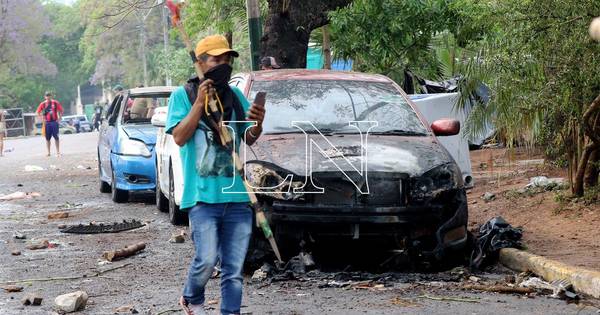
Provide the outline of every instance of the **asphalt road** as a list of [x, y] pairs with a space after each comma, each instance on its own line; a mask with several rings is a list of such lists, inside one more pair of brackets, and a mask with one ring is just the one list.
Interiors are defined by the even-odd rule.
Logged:
[[[51, 314], [55, 296], [79, 290], [85, 290], [90, 296], [87, 307], [79, 314], [113, 314], [117, 306], [132, 305], [140, 314], [179, 314], [177, 303], [193, 251], [190, 239], [182, 244], [168, 243], [171, 234], [179, 229], [170, 225], [166, 215], [157, 211], [153, 204], [153, 196], [136, 195], [128, 204], [113, 204], [108, 195], [98, 192], [96, 151], [97, 133], [62, 136], [63, 157], [45, 157], [44, 141], [38, 137], [6, 141], [5, 147], [9, 152], [0, 161], [0, 195], [21, 191], [42, 193], [37, 198], [0, 202], [0, 283], [17, 280], [34, 279], [49, 281], [28, 281], [18, 284], [24, 287], [23, 292], [13, 293], [0, 292], [0, 314]], [[598, 314], [598, 301], [584, 298], [579, 304], [571, 304], [543, 295], [524, 296], [520, 295], [475, 292], [462, 288], [472, 282], [464, 270], [457, 269], [452, 271], [430, 274], [399, 273], [375, 276], [381, 282], [362, 284], [354, 282], [343, 287], [334, 287], [354, 276], [362, 280], [374, 276], [355, 273], [316, 273], [297, 280], [252, 282], [246, 279], [242, 312], [246, 314]], [[138, 219], [145, 223], [145, 227], [121, 233], [89, 235], [64, 234], [59, 232], [58, 225], [97, 222], [114, 222], [126, 219]], [[100, 259], [104, 251], [116, 249], [143, 240], [147, 245], [145, 252], [121, 261], [105, 264]], [[479, 283], [502, 282], [513, 273], [496, 266], [492, 272], [475, 274]], [[218, 281], [213, 279], [209, 283], [207, 293], [209, 314], [217, 314], [219, 291]], [[48, 239], [58, 247], [33, 251], [25, 248], [26, 243], [33, 239]], [[44, 298], [42, 306], [23, 306], [20, 301], [26, 293], [35, 293]], [[48, 220], [47, 213], [55, 210], [67, 210], [70, 214], [67, 219]], [[45, 171], [24, 172], [26, 165], [41, 166]], [[14, 239], [13, 233], [18, 231], [26, 235], [27, 239], [23, 241]], [[95, 276], [97, 272], [116, 267], [120, 268]], [[68, 280], [47, 280], [58, 277], [73, 277]], [[18, 256], [11, 256], [13, 249], [23, 253]]]

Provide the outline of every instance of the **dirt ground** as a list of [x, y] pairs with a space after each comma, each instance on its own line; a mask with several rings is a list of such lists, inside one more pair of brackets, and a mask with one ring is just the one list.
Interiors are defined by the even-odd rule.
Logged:
[[[53, 301], [57, 295], [84, 289], [90, 295], [86, 309], [74, 314], [114, 314], [117, 307], [130, 305], [140, 314], [180, 314], [177, 303], [193, 252], [189, 238], [182, 244], [168, 243], [171, 234], [183, 228], [171, 226], [166, 214], [156, 211], [152, 195], [136, 195], [126, 204], [114, 204], [108, 195], [98, 192], [96, 149], [97, 133], [63, 137], [63, 158], [45, 158], [40, 138], [10, 140], [5, 144], [10, 151], [0, 162], [0, 195], [21, 191], [41, 193], [36, 198], [0, 202], [0, 286], [12, 281], [24, 287], [23, 292], [9, 293], [0, 290], [0, 315], [53, 314]], [[464, 287], [473, 284], [506, 284], [516, 274], [499, 266], [472, 275], [464, 268], [436, 273], [384, 272], [377, 274], [367, 274], [349, 264], [344, 270], [319, 272], [296, 279], [253, 281], [248, 274], [245, 278], [242, 314], [281, 314], [288, 315], [323, 314], [581, 314], [597, 314], [599, 302], [585, 297], [577, 305], [539, 294], [524, 295], [481, 292]], [[524, 216], [513, 216], [500, 206], [504, 199], [499, 196], [497, 201], [485, 205], [477, 196], [486, 190], [478, 187], [470, 193], [471, 202], [477, 201], [471, 217], [474, 226], [497, 213], [503, 214], [511, 223], [525, 225], [527, 242], [534, 251], [543, 248], [544, 238]], [[58, 226], [62, 224], [82, 224], [120, 221], [137, 219], [147, 224], [142, 228], [114, 234], [81, 235], [60, 233]], [[116, 249], [140, 241], [146, 242], [147, 248], [138, 255], [110, 263], [101, 260], [102, 252]], [[207, 311], [215, 315], [219, 308], [219, 284], [217, 279], [211, 279], [207, 287]], [[34, 239], [48, 239], [56, 247], [30, 251], [25, 246]], [[44, 299], [41, 306], [23, 306], [20, 301], [28, 293], [38, 294]], [[56, 210], [69, 211], [69, 218], [51, 220], [47, 218], [48, 213]], [[555, 247], [549, 245], [547, 250], [555, 254], [573, 244], [566, 235], [565, 242]], [[26, 165], [41, 166], [45, 171], [25, 172]], [[547, 209], [549, 218], [561, 223], [563, 216], [552, 216], [552, 209]], [[26, 240], [14, 239], [14, 232], [25, 234]], [[18, 257], [10, 254], [15, 250], [22, 252]], [[357, 250], [355, 256], [369, 257]], [[580, 251], [579, 256], [590, 256]]]
[[[518, 191], [530, 182], [530, 178], [536, 176], [559, 177], [568, 178], [567, 171], [550, 166], [546, 163], [539, 164], [543, 158], [541, 154], [521, 149], [514, 150], [500, 149], [485, 149], [471, 152], [472, 167], [476, 186], [468, 193], [469, 203], [470, 227], [474, 229], [492, 217], [501, 216], [514, 226], [521, 226], [524, 230], [524, 242], [528, 250], [534, 253], [570, 264], [600, 271], [600, 203], [586, 205], [585, 202], [560, 202], [560, 196], [568, 196], [570, 191], [548, 191], [532, 195], [519, 195]], [[485, 202], [482, 197], [487, 191], [496, 195], [495, 201]]]

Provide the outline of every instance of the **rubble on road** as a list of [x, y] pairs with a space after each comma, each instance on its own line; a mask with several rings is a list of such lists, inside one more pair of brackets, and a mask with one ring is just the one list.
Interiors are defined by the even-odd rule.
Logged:
[[25, 172], [29, 172], [44, 171], [45, 169], [43, 167], [35, 165], [26, 165], [24, 168]]
[[26, 235], [23, 234], [19, 232], [15, 232], [14, 231], [13, 236], [15, 239], [21, 239], [19, 240], [26, 239]]
[[69, 216], [69, 212], [59, 211], [55, 212], [50, 212], [47, 216], [48, 219], [50, 220], [55, 219], [59, 219], [68, 218]]
[[20, 254], [22, 253], [18, 250], [13, 250], [12, 252], [11, 250], [11, 255], [16, 256], [22, 255]]
[[7, 201], [23, 199], [29, 199], [42, 196], [41, 195], [41, 194], [37, 192], [24, 192], [19, 191], [6, 195], [4, 195], [0, 196], [0, 201]]
[[23, 287], [14, 285], [7, 285], [0, 287], [7, 292], [12, 293], [17, 292], [21, 292], [23, 289]]
[[121, 249], [113, 251], [108, 251], [103, 253], [103, 257], [107, 260], [112, 262], [112, 261], [132, 256], [145, 249], [146, 245], [145, 243], [141, 242], [139, 242], [139, 243], [127, 246]]
[[180, 230], [178, 231], [173, 233], [170, 239], [169, 240], [170, 243], [184, 243], [185, 241], [185, 237], [186, 233], [184, 230]]
[[41, 239], [39, 240], [33, 240], [26, 245], [26, 247], [27, 249], [32, 250], [44, 249], [48, 248], [50, 244], [48, 240], [46, 239]]
[[42, 304], [43, 298], [36, 294], [34, 294], [30, 293], [23, 297], [21, 301], [23, 305], [27, 305], [38, 306]]
[[522, 281], [519, 285], [524, 288], [530, 288], [542, 291], [547, 291], [552, 292], [551, 297], [555, 298], [564, 299], [576, 299], [579, 297], [572, 290], [572, 284], [565, 280], [554, 281], [550, 283], [543, 280], [537, 277], [530, 277], [529, 279]]
[[69, 313], [77, 311], [84, 309], [87, 303], [88, 298], [88, 294], [84, 291], [79, 291], [75, 292], [62, 295], [56, 297], [54, 303], [56, 308], [64, 312]]
[[60, 230], [63, 233], [86, 234], [111, 233], [116, 233], [120, 232], [134, 229], [139, 228], [146, 225], [137, 220], [134, 219], [130, 221], [124, 220], [120, 223], [116, 222], [112, 224], [102, 224], [104, 223], [97, 224], [93, 222], [86, 225], [80, 224], [67, 226]]
[[115, 313], [121, 314], [125, 313], [126, 314], [137, 314], [139, 313], [135, 308], [133, 305], [124, 305], [126, 306], [122, 306], [115, 309]]

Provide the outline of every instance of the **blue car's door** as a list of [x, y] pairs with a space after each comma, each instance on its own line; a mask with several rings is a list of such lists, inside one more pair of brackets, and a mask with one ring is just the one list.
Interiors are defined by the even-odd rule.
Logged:
[[111, 105], [107, 114], [107, 119], [104, 120], [100, 133], [99, 149], [102, 172], [104, 176], [110, 182], [112, 173], [111, 160], [111, 152], [113, 143], [117, 133], [116, 127], [118, 123], [121, 105], [123, 100], [123, 96], [118, 96]]

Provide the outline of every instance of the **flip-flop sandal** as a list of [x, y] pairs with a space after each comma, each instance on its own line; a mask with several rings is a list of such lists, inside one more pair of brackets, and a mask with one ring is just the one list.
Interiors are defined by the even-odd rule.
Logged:
[[188, 302], [185, 300], [183, 296], [181, 296], [179, 302], [179, 303], [186, 315], [194, 315], [191, 310], [190, 310], [188, 306]]

